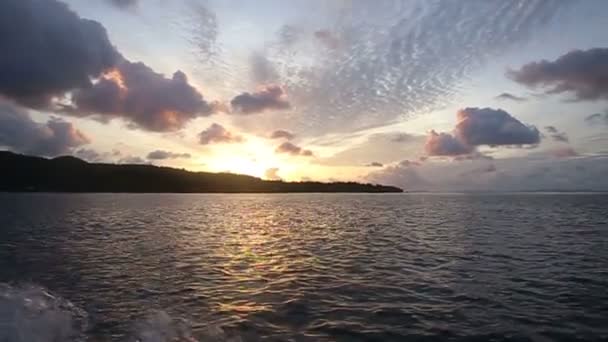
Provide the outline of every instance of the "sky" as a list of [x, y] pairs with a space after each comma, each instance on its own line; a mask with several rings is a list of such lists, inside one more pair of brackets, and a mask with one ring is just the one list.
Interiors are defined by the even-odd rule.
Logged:
[[161, 165], [198, 171], [243, 173], [267, 179], [371, 182], [397, 186], [409, 191], [565, 191], [608, 190], [608, 15], [608, 2], [601, 0], [570, 1], [554, 0], [462, 0], [367, 1], [363, 0], [2, 0], [0, 10], [0, 149], [47, 157], [72, 155], [91, 162]]

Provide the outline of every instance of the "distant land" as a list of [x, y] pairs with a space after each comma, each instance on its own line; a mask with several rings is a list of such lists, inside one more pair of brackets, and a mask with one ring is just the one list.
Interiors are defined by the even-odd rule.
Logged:
[[105, 192], [128, 193], [295, 193], [318, 192], [360, 192], [364, 193], [403, 192], [400, 188], [388, 186], [347, 182], [334, 182], [330, 183], [269, 181], [250, 176], [227, 173], [192, 172], [180, 169], [147, 165], [127, 165], [92, 163], [70, 156], [66, 156], [50, 159], [23, 155], [0, 150], [0, 192]]

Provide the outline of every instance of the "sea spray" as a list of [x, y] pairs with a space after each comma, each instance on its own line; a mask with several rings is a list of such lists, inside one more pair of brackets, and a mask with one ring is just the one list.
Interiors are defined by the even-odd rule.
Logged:
[[[86, 334], [89, 326], [89, 318], [86, 312], [65, 299], [38, 285], [12, 285], [0, 283], [0, 342], [75, 342], [94, 341]], [[193, 323], [183, 318], [175, 318], [163, 311], [157, 311], [149, 314], [134, 324], [132, 333], [123, 341], [128, 342], [242, 342], [241, 337], [228, 337], [220, 326], [207, 326], [201, 333], [194, 334], [192, 329]]]
[[34, 285], [13, 286], [5, 284], [0, 284], [0, 341], [15, 342], [68, 342], [85, 341], [84, 331], [86, 331], [88, 318], [85, 312], [66, 300], [51, 293], [42, 287]]

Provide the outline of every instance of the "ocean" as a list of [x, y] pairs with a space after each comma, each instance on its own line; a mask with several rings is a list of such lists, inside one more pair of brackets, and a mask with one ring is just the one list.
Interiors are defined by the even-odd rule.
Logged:
[[536, 194], [64, 194], [0, 194], [0, 342], [124, 341], [340, 341], [608, 341], [608, 195], [602, 194]]

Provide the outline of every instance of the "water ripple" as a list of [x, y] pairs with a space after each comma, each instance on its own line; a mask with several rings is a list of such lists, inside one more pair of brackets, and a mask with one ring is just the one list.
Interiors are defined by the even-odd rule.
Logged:
[[[82, 332], [91, 341], [119, 340], [168, 341], [172, 338], [247, 341], [267, 340], [294, 341], [515, 340], [548, 341], [599, 340], [608, 338], [606, 319], [608, 308], [608, 228], [606, 224], [606, 195], [506, 195], [502, 196], [414, 195], [115, 195], [1, 194], [0, 199], [0, 282], [39, 284], [54, 291], [51, 298], [25, 287], [0, 287], [0, 307], [0, 321], [15, 327], [6, 313], [32, 298], [50, 308], [68, 307], [80, 321], [87, 316], [88, 323]], [[25, 320], [40, 327], [53, 323]], [[67, 341], [65, 330], [57, 330], [56, 334]], [[58, 323], [65, 329], [66, 322], [63, 312]], [[12, 336], [7, 341], [26, 341]]]

